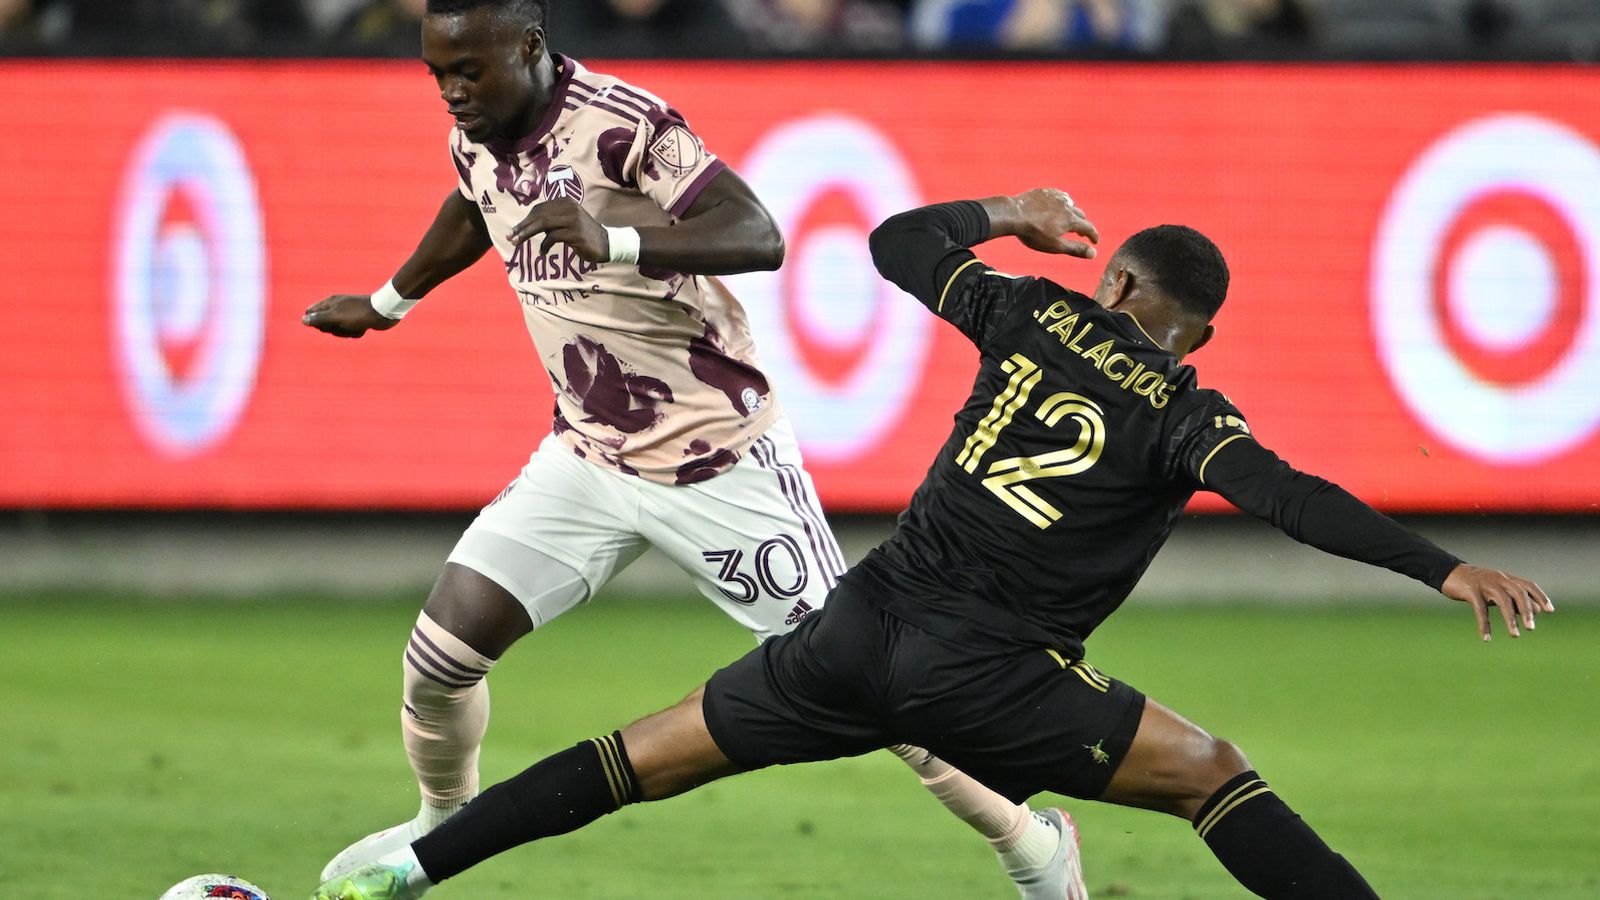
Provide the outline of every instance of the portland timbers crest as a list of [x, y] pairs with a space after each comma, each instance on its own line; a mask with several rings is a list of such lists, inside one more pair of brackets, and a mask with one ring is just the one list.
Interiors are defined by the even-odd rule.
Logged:
[[553, 166], [546, 173], [544, 195], [546, 200], [565, 198], [581, 203], [584, 197], [584, 185], [577, 172], [569, 165], [562, 164]]

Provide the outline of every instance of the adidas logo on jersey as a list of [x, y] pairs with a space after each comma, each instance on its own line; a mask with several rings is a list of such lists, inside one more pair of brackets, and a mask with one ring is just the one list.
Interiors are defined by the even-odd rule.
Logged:
[[485, 190], [480, 199], [480, 206], [483, 213], [496, 213], [496, 208], [487, 190]]
[[795, 606], [786, 617], [784, 621], [785, 626], [795, 626], [807, 616], [814, 611], [812, 607], [802, 599]]

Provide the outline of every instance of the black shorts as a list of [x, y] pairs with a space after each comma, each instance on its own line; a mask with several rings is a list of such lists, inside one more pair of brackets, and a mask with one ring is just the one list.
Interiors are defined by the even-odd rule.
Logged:
[[840, 758], [904, 742], [925, 748], [1016, 803], [1045, 790], [1085, 799], [1099, 798], [1134, 739], [1146, 699], [1140, 692], [1087, 666], [1044, 649], [971, 649], [926, 632], [854, 596], [848, 581], [834, 591], [824, 609], [808, 617], [793, 633], [773, 638], [711, 677], [702, 704], [712, 738], [729, 759], [747, 768]]

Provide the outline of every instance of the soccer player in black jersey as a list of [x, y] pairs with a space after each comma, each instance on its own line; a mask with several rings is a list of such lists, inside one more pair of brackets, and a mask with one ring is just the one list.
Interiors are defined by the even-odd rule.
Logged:
[[488, 791], [411, 847], [317, 891], [320, 900], [405, 900], [511, 846], [576, 829], [631, 802], [667, 798], [719, 777], [770, 765], [839, 758], [903, 742], [925, 747], [1016, 801], [1046, 790], [1183, 816], [1241, 885], [1268, 898], [1360, 898], [1377, 896], [1352, 866], [1324, 843], [1255, 773], [1240, 750], [1084, 662], [1084, 640], [1130, 593], [1194, 491], [1207, 488], [1314, 547], [1403, 573], [1472, 606], [1483, 640], [1490, 639], [1489, 606], [1496, 606], [1513, 637], [1554, 605], [1530, 580], [1464, 563], [1323, 480], [1294, 470], [1255, 440], [1240, 411], [1218, 392], [1199, 387], [1183, 357], [1208, 341], [1229, 280], [1218, 248], [1193, 229], [1167, 225], [1138, 232], [1113, 255], [1092, 298], [1042, 279], [1009, 277], [989, 269], [967, 248], [1009, 234], [1036, 250], [1090, 257], [1096, 230], [1063, 192], [1039, 189], [1021, 195], [932, 206], [895, 216], [874, 231], [871, 250], [879, 271], [966, 334], [982, 352], [975, 385], [949, 437], [892, 536], [846, 575], [820, 613], [733, 663], [677, 706], [555, 755]]

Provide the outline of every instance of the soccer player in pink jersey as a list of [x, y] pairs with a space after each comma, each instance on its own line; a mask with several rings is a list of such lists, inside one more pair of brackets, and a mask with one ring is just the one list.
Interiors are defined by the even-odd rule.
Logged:
[[[455, 121], [448, 144], [458, 181], [414, 252], [385, 287], [370, 295], [335, 295], [308, 308], [304, 324], [344, 338], [394, 327], [418, 299], [496, 248], [557, 398], [552, 431], [509, 487], [483, 510], [454, 548], [418, 619], [403, 655], [402, 736], [423, 797], [416, 818], [361, 839], [334, 858], [321, 874], [328, 880], [414, 842], [478, 793], [478, 753], [490, 711], [485, 675], [517, 639], [592, 596], [615, 573], [653, 545], [689, 573], [702, 593], [762, 640], [789, 631], [821, 605], [845, 564], [817, 504], [789, 423], [758, 364], [744, 311], [714, 275], [778, 268], [785, 252], [780, 230], [745, 183], [705, 147], [681, 115], [656, 96], [547, 50], [548, 0], [430, 0], [423, 26], [423, 56]], [[1074, 825], [1060, 809], [1033, 814], [916, 747], [894, 748], [945, 806], [988, 838], [1024, 898], [1080, 897], [1083, 890]]]

